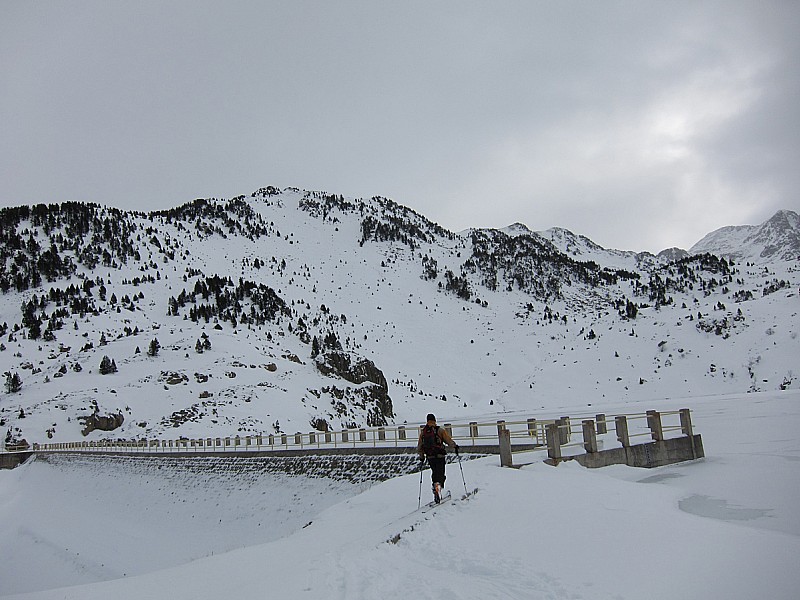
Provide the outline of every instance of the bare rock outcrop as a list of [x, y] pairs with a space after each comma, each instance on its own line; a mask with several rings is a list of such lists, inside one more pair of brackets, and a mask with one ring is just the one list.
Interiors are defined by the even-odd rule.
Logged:
[[394, 417], [392, 402], [388, 394], [388, 386], [386, 378], [382, 372], [373, 362], [368, 359], [337, 350], [330, 350], [315, 357], [315, 365], [322, 374], [331, 377], [337, 377], [360, 387], [348, 393], [343, 392], [342, 396], [366, 412], [369, 426], [387, 425], [387, 420]]
[[121, 412], [115, 414], [101, 415], [97, 412], [87, 416], [79, 417], [79, 420], [84, 427], [81, 432], [84, 437], [95, 430], [108, 431], [112, 431], [120, 427], [124, 421], [124, 417]]

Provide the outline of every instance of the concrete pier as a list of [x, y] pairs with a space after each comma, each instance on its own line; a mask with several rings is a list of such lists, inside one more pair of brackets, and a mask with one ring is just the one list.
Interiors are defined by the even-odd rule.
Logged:
[[691, 437], [685, 436], [635, 445], [627, 446], [578, 455], [571, 458], [577, 461], [583, 466], [589, 468], [598, 468], [618, 464], [624, 464], [632, 467], [653, 468], [704, 457], [702, 438], [698, 433]]
[[11, 453], [0, 453], [0, 469], [11, 469], [15, 468], [30, 458], [34, 454], [31, 452], [15, 452]]

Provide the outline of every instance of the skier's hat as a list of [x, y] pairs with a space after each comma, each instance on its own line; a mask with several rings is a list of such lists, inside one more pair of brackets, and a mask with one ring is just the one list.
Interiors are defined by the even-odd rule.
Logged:
[[435, 415], [431, 413], [429, 413], [426, 418], [427, 421], [436, 421]]

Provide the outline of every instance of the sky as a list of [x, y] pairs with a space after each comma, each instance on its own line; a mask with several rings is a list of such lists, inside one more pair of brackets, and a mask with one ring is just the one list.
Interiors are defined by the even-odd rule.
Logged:
[[521, 222], [535, 230], [563, 226], [608, 248], [657, 251], [674, 246], [688, 248], [709, 232], [725, 225], [760, 224], [780, 209], [798, 210], [800, 131], [800, 2], [713, 2], [394, 2], [154, 1], [75, 0], [42, 3], [2, 0], [0, 4], [0, 207], [77, 200], [140, 210], [170, 208], [199, 197], [229, 198], [268, 185], [326, 191], [356, 197], [386, 196], [453, 231]]

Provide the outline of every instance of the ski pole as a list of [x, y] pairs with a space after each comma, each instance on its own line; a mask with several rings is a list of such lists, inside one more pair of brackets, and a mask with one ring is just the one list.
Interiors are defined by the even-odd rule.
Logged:
[[424, 462], [420, 461], [420, 476], [419, 493], [418, 506], [418, 510], [421, 506], [421, 494], [423, 478]]
[[468, 494], [466, 483], [464, 478], [463, 469], [461, 463], [461, 458], [459, 453], [457, 451], [456, 455], [458, 459], [458, 462], [462, 478], [462, 481], [464, 485], [465, 493], [465, 494], [469, 495]]

